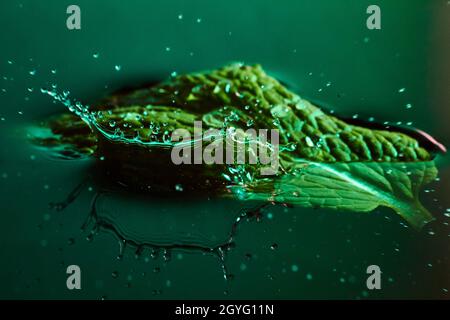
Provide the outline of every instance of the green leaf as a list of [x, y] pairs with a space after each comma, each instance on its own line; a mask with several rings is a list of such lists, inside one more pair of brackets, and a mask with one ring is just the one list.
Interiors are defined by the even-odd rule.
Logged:
[[[63, 114], [45, 123], [57, 137], [34, 137], [34, 142], [44, 146], [73, 145], [76, 152], [106, 158], [101, 165], [116, 175], [129, 186], [146, 190], [150, 184], [169, 185], [183, 177], [192, 190], [202, 194], [204, 188], [224, 193], [224, 185], [237, 184], [228, 187], [250, 199], [271, 200], [296, 204], [303, 206], [321, 207], [360, 212], [369, 212], [380, 206], [390, 207], [415, 227], [420, 228], [433, 218], [420, 203], [418, 193], [423, 186], [435, 178], [437, 171], [433, 161], [435, 154], [413, 130], [399, 131], [394, 127], [385, 128], [368, 124], [361, 126], [345, 121], [302, 98], [265, 73], [262, 67], [233, 64], [216, 70], [176, 76], [156, 85], [143, 87], [124, 93], [115, 93], [93, 107], [94, 112], [89, 113], [75, 104], [72, 108], [85, 116], [80, 119], [73, 115]], [[258, 176], [258, 165], [229, 165], [175, 166], [171, 161], [166, 148], [157, 147], [162, 143], [170, 147], [172, 131], [182, 128], [192, 133], [194, 121], [203, 121], [205, 129], [277, 129], [280, 134], [280, 147], [279, 160], [282, 171], [273, 177]], [[43, 90], [55, 99], [69, 105], [66, 96]]]
[[300, 162], [295, 163], [289, 173], [273, 180], [265, 179], [246, 186], [234, 186], [230, 188], [236, 192], [244, 192], [246, 200], [257, 200], [268, 199], [279, 202], [285, 202], [306, 207], [316, 207], [347, 210], [358, 212], [369, 212], [380, 206], [390, 207], [417, 229], [421, 229], [425, 224], [434, 219], [429, 211], [423, 207], [419, 200], [419, 192], [424, 185], [432, 181], [437, 175], [437, 170], [432, 160], [428, 162], [390, 163], [370, 162], [334, 163]]

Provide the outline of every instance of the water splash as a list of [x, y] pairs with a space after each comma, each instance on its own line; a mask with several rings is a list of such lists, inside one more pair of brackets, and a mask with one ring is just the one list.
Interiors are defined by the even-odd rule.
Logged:
[[[170, 149], [176, 147], [180, 148], [189, 147], [193, 149], [205, 142], [209, 143], [218, 139], [215, 133], [207, 134], [203, 132], [200, 137], [195, 137], [178, 142], [172, 142], [169, 131], [163, 129], [166, 123], [150, 123], [150, 130], [155, 138], [149, 140], [142, 138], [137, 130], [133, 137], [129, 134], [135, 130], [140, 128], [133, 128], [133, 122], [138, 120], [142, 115], [134, 113], [128, 113], [119, 127], [116, 120], [103, 121], [113, 114], [113, 110], [101, 111], [90, 110], [89, 106], [70, 98], [70, 91], [58, 92], [55, 85], [50, 89], [41, 88], [41, 93], [49, 95], [53, 100], [62, 104], [70, 111], [85, 122], [94, 133], [98, 136], [104, 137], [108, 141], [130, 145], [134, 144], [144, 147]], [[225, 145], [230, 142], [237, 147], [234, 152], [243, 147], [246, 153], [253, 152], [255, 147], [263, 148], [272, 155], [274, 152], [295, 151], [296, 144], [289, 143], [278, 148], [265, 139], [261, 140], [259, 136], [247, 136], [243, 141], [241, 136], [242, 132], [238, 131], [234, 126], [234, 122], [239, 121], [240, 117], [235, 111], [231, 110], [224, 118], [220, 130], [220, 136]], [[232, 163], [226, 163], [226, 170], [222, 176], [231, 183], [243, 185], [254, 180], [255, 172], [248, 163], [244, 165]]]
[[96, 121], [95, 113], [89, 110], [89, 106], [85, 105], [78, 101], [72, 101], [69, 97], [71, 91], [63, 91], [59, 94], [56, 90], [54, 85], [51, 89], [41, 88], [41, 93], [46, 94], [53, 98], [54, 100], [63, 104], [67, 109], [75, 114], [83, 120], [92, 130], [92, 126], [98, 126], [97, 119]]

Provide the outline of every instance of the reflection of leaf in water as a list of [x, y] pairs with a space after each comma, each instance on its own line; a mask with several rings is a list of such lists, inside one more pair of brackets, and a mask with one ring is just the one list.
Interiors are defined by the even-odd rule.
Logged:
[[[178, 247], [189, 246], [210, 250], [228, 243], [232, 226], [236, 219], [235, 215], [241, 207], [238, 203], [224, 199], [217, 199], [209, 201], [199, 200], [191, 200], [175, 201], [168, 199], [154, 199], [150, 202], [147, 197], [122, 193], [102, 193], [98, 198], [95, 204], [96, 214], [96, 219], [113, 227], [120, 238], [124, 238], [131, 243], [159, 247]], [[221, 206], [225, 210], [212, 214], [208, 209], [215, 206]]]
[[[275, 201], [295, 204], [307, 207], [317, 207], [347, 210], [359, 212], [369, 212], [380, 206], [385, 206], [393, 209], [413, 226], [419, 229], [433, 219], [428, 210], [422, 206], [419, 200], [419, 192], [422, 187], [433, 180], [438, 173], [433, 161], [428, 162], [392, 163], [361, 162], [347, 163], [327, 163], [307, 162], [295, 164], [290, 174], [285, 175], [273, 180], [261, 180], [245, 187], [245, 199], [254, 200], [271, 198]], [[235, 186], [234, 189], [242, 189], [242, 186]]]
[[[160, 252], [166, 260], [170, 259], [171, 251], [174, 250], [207, 254], [215, 256], [219, 259], [224, 277], [227, 280], [228, 274], [225, 262], [225, 253], [234, 246], [234, 242], [238, 226], [242, 221], [249, 221], [253, 218], [259, 218], [261, 211], [268, 203], [263, 204], [250, 209], [243, 209], [242, 204], [228, 199], [190, 200], [182, 197], [183, 201], [173, 201], [173, 199], [154, 199], [148, 202], [148, 197], [121, 192], [109, 192], [95, 195], [91, 212], [83, 228], [92, 227], [89, 239], [100, 231], [111, 233], [119, 240], [120, 250], [118, 258], [122, 258], [126, 245], [135, 250], [136, 257], [140, 257], [145, 249], [150, 249], [154, 259]], [[220, 206], [223, 210], [214, 210], [212, 213], [210, 208]]]

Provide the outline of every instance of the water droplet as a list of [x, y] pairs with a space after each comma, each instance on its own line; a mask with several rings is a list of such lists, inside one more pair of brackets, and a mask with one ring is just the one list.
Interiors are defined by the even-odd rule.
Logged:
[[94, 234], [92, 230], [91, 233], [86, 236], [86, 241], [91, 242], [92, 242], [94, 238]]
[[109, 123], [110, 127], [115, 127], [116, 126], [116, 122], [113, 120], [112, 119]]
[[273, 125], [277, 126], [277, 127], [281, 125], [280, 122], [281, 121], [277, 118], [276, 118], [272, 121]]
[[165, 251], [164, 249], [163, 256], [163, 260], [167, 262], [171, 260], [171, 253], [170, 251], [166, 249]]
[[312, 140], [309, 136], [306, 136], [305, 141], [308, 146], [309, 147], [313, 147], [315, 146], [313, 141]]

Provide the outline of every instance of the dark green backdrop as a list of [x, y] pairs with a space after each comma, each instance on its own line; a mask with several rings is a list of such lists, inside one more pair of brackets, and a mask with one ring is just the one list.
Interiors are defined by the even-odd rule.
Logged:
[[[213, 68], [232, 61], [262, 64], [267, 71], [284, 81], [301, 95], [322, 102], [344, 116], [357, 114], [362, 118], [375, 117], [378, 121], [409, 122], [431, 133], [445, 143], [450, 143], [449, 115], [449, 6], [446, 0], [378, 0], [382, 15], [382, 29], [371, 31], [366, 28], [366, 8], [375, 1], [301, 1], [228, 1], [78, 0], [74, 2], [55, 0], [0, 1], [0, 4], [0, 116], [1, 155], [0, 160], [0, 298], [7, 298], [290, 298], [360, 298], [373, 297], [396, 298], [448, 298], [450, 286], [449, 263], [449, 229], [443, 212], [449, 207], [450, 174], [448, 168], [441, 168], [441, 179], [422, 196], [439, 220], [421, 233], [406, 228], [390, 210], [378, 210], [369, 216], [321, 210], [292, 209], [286, 212], [279, 208], [269, 209], [274, 218], [241, 225], [236, 247], [227, 257], [227, 265], [235, 279], [225, 282], [218, 262], [214, 257], [174, 252], [171, 261], [134, 259], [132, 251], [127, 251], [123, 261], [116, 260], [118, 245], [110, 234], [101, 234], [89, 243], [80, 227], [89, 210], [92, 192], [85, 191], [77, 202], [60, 214], [48, 209], [48, 203], [63, 198], [82, 178], [88, 163], [49, 160], [44, 152], [34, 149], [26, 143], [24, 130], [31, 122], [64, 109], [39, 92], [39, 88], [54, 83], [83, 102], [91, 102], [120, 87], [167, 77], [173, 71], [180, 73]], [[197, 209], [212, 214], [230, 207], [212, 202], [182, 205], [165, 200], [155, 200], [153, 210], [173, 210], [188, 214]], [[383, 289], [377, 292], [367, 292], [365, 268], [370, 264], [379, 264], [383, 272]], [[82, 291], [67, 291], [65, 268], [70, 264], [78, 264], [82, 270]], [[82, 30], [70, 32], [66, 27], [66, 9], [72, 3], [81, 7]], [[269, 249], [274, 242], [279, 246], [276, 250]], [[124, 205], [124, 211], [134, 207]]]

